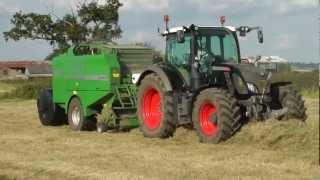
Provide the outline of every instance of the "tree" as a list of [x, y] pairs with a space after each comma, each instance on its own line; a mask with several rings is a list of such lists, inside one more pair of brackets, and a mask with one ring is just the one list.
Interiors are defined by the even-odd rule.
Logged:
[[29, 13], [17, 12], [11, 19], [11, 24], [14, 26], [8, 31], [3, 33], [4, 37], [6, 41], [11, 40], [18, 41], [23, 39], [40, 40], [48, 41], [53, 48], [53, 54], [49, 55], [51, 57], [64, 52], [71, 46], [86, 41], [94, 40], [105, 41], [110, 41], [121, 37], [122, 30], [118, 24], [119, 16], [118, 10], [123, 5], [117, 0], [106, 0], [102, 5], [96, 1], [92, 1], [88, 3], [85, 1], [78, 3], [75, 13], [72, 9], [72, 12], [63, 16], [62, 18], [58, 18], [55, 14], [51, 13], [45, 14]]

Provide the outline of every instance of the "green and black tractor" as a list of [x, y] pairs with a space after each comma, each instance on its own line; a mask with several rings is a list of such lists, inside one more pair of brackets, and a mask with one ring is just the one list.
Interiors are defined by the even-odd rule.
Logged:
[[301, 95], [290, 87], [291, 82], [272, 82], [272, 75], [250, 64], [241, 64], [240, 49], [237, 34], [244, 36], [251, 31], [258, 30], [258, 41], [263, 44], [263, 33], [261, 27], [251, 27], [243, 26], [238, 28], [230, 27], [201, 27], [193, 25], [189, 27], [180, 27], [169, 29], [162, 34], [166, 39], [166, 53], [164, 62], [155, 64], [143, 72], [138, 82], [138, 105], [137, 109], [142, 132], [148, 137], [168, 137], [173, 135], [176, 127], [181, 126], [193, 127], [197, 132], [201, 142], [217, 143], [227, 139], [237, 132], [243, 123], [251, 119], [262, 120], [273, 118], [282, 119], [289, 118], [306, 119], [306, 109]]
[[290, 82], [272, 82], [272, 75], [250, 64], [241, 64], [241, 59], [238, 35], [243, 36], [252, 31], [257, 29], [259, 42], [263, 43], [263, 34], [261, 28], [244, 26], [237, 28], [227, 26], [211, 27], [203, 27], [192, 25], [187, 27], [168, 28], [162, 34], [166, 41], [165, 57], [163, 61], [155, 62], [151, 49], [134, 46], [121, 46], [113, 44], [99, 43], [84, 43], [72, 48], [65, 54], [53, 59], [53, 90], [43, 90], [38, 100], [38, 106], [40, 121], [45, 125], [57, 125], [63, 123], [65, 117], [72, 130], [98, 129], [99, 132], [139, 127], [145, 137], [156, 138], [167, 138], [173, 136], [175, 131], [179, 127], [187, 127], [195, 130], [201, 142], [216, 143], [226, 140], [238, 131], [244, 123], [252, 119], [263, 120], [271, 118], [283, 119], [294, 118], [306, 121], [306, 110], [303, 99], [299, 92], [291, 88]]

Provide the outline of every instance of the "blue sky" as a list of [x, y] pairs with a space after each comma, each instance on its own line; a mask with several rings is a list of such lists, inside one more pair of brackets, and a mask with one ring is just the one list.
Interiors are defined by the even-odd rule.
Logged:
[[[252, 33], [246, 38], [240, 40], [242, 56], [257, 55], [278, 55], [292, 62], [302, 61], [307, 62], [319, 62], [319, 19], [320, 11], [317, 0], [120, 0], [124, 5], [120, 11], [120, 24], [124, 32], [119, 42], [122, 43], [145, 42], [149, 42], [159, 49], [163, 49], [164, 45], [163, 40], [157, 33], [157, 27], [163, 28], [163, 15], [168, 13], [171, 17], [170, 25], [174, 26], [195, 24], [200, 25], [219, 25], [218, 17], [223, 15], [227, 17], [227, 25], [237, 26], [244, 25], [258, 25], [264, 27], [265, 43], [262, 45], [257, 43], [256, 33]], [[58, 16], [62, 16], [65, 12], [70, 12], [70, 8], [79, 0], [0, 0], [0, 33], [10, 29], [10, 17], [17, 11], [47, 13], [49, 9], [53, 9]], [[5, 42], [2, 36], [0, 38], [0, 60], [40, 60], [50, 53], [52, 49], [46, 42], [25, 40], [17, 42]]]

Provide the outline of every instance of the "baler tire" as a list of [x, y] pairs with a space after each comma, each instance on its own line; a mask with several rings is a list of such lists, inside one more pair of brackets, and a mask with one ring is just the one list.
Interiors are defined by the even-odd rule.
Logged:
[[[85, 130], [91, 131], [95, 129], [96, 127], [96, 122], [94, 118], [88, 118], [84, 117], [84, 112], [80, 99], [77, 97], [73, 97], [70, 102], [68, 106], [68, 123], [71, 129], [75, 131], [87, 131]], [[79, 112], [74, 112], [77, 111]]]
[[[165, 138], [172, 137], [176, 129], [176, 123], [174, 117], [174, 111], [173, 96], [171, 92], [166, 92], [164, 84], [160, 77], [153, 73], [146, 76], [141, 82], [138, 92], [138, 104], [137, 111], [140, 127], [140, 129], [145, 137], [152, 138]], [[156, 119], [160, 121], [155, 124], [155, 125], [151, 125], [146, 122], [149, 120], [145, 119], [150, 117], [146, 117], [146, 109], [144, 109], [146, 105], [146, 94], [154, 90], [157, 95], [160, 101], [158, 107], [158, 113], [160, 113], [160, 119]], [[154, 107], [150, 108], [152, 106], [150, 105], [149, 109], [154, 109]], [[150, 104], [151, 102], [153, 100], [150, 100]], [[156, 126], [152, 128], [151, 126]]]
[[282, 120], [287, 120], [291, 118], [299, 119], [300, 120], [304, 122], [307, 118], [305, 103], [305, 102], [302, 97], [302, 95], [296, 90], [291, 89], [293, 88], [285, 88], [280, 94], [280, 99], [281, 105], [284, 109], [284, 107], [288, 108], [288, 112], [283, 116], [277, 119]]
[[[210, 88], [202, 91], [197, 97], [194, 103], [192, 117], [193, 124], [199, 138], [199, 141], [203, 143], [211, 143], [216, 144], [226, 140], [233, 136], [236, 132], [240, 130], [242, 124], [241, 122], [242, 114], [239, 106], [235, 98], [229, 93], [226, 90], [214, 88]], [[215, 122], [213, 122], [212, 118], [215, 118]]]
[[45, 126], [57, 126], [62, 125], [66, 123], [66, 115], [63, 108], [62, 108], [54, 103], [53, 100], [52, 90], [50, 89], [42, 89], [37, 100], [37, 104], [38, 114], [41, 124]]

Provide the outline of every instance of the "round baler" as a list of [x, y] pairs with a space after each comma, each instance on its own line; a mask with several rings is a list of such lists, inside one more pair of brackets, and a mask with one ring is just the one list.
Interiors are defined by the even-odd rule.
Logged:
[[[153, 63], [153, 49], [131, 45], [120, 45], [101, 43], [86, 43], [70, 48], [68, 52], [55, 58], [52, 65], [53, 70], [52, 89], [44, 90], [40, 95], [38, 101], [39, 116], [44, 125], [56, 125], [66, 121], [73, 130], [90, 130], [95, 129], [98, 124], [98, 131], [104, 131], [108, 129], [124, 129], [138, 127], [138, 122], [136, 116], [136, 87], [135, 83], [144, 69]], [[53, 104], [49, 106], [46, 104]]]

